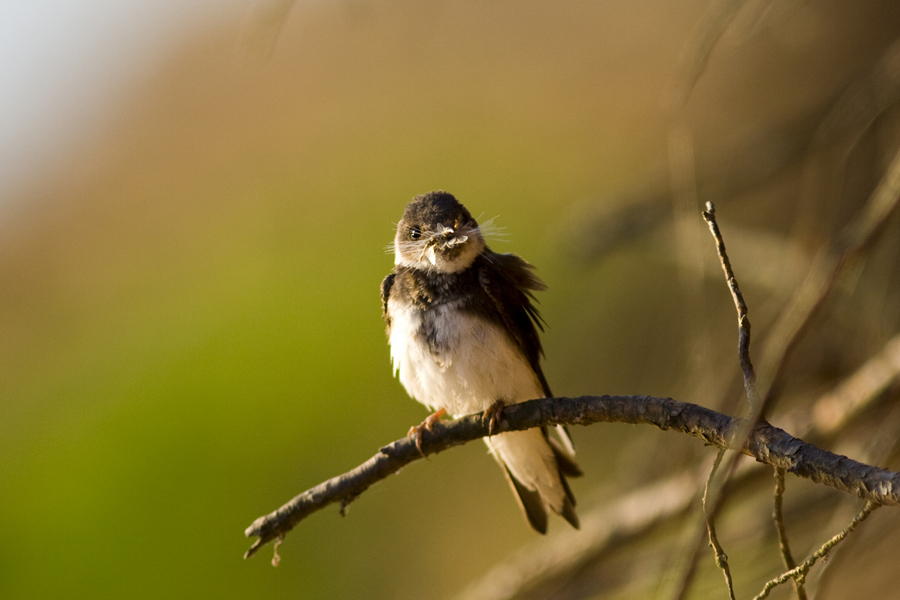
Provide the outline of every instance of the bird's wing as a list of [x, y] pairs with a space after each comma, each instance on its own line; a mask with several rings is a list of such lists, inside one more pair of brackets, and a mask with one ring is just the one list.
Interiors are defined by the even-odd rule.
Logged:
[[388, 301], [391, 289], [394, 283], [396, 273], [390, 273], [385, 277], [380, 286], [383, 312], [383, 317], [389, 329], [390, 329], [390, 315], [388, 311]]
[[532, 265], [514, 254], [498, 254], [486, 249], [480, 260], [478, 276], [481, 287], [491, 302], [492, 311], [527, 360], [539, 379], [544, 392], [548, 396], [552, 396], [548, 384], [541, 370], [540, 361], [542, 349], [538, 331], [542, 329], [542, 320], [538, 311], [534, 306], [532, 292], [546, 289], [545, 285], [534, 275]]
[[[512, 254], [497, 254], [486, 248], [479, 265], [479, 282], [486, 295], [491, 299], [493, 309], [519, 349], [526, 358], [539, 381], [545, 397], [553, 396], [540, 364], [540, 359], [543, 353], [538, 331], [543, 331], [543, 320], [533, 302], [534, 298], [532, 292], [546, 290], [546, 285], [533, 273], [534, 267], [519, 256]], [[569, 454], [574, 454], [574, 445], [565, 426], [558, 426], [557, 431], [563, 446]]]

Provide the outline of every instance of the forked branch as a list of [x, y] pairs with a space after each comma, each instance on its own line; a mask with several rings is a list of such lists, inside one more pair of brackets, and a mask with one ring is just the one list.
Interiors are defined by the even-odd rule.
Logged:
[[825, 559], [832, 548], [841, 542], [864, 520], [876, 509], [882, 505], [869, 501], [843, 530], [825, 543], [802, 564], [767, 582], [762, 590], [753, 600], [761, 600], [765, 599], [773, 588], [792, 579], [796, 582], [798, 589], [802, 589], [806, 575], [815, 563]]

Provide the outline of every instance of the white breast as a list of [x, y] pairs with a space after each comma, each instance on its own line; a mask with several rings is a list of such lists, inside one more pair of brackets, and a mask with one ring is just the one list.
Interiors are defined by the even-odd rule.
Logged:
[[453, 306], [443, 306], [432, 309], [439, 351], [433, 351], [420, 333], [423, 323], [423, 313], [411, 307], [392, 307], [390, 342], [394, 371], [409, 394], [433, 410], [444, 408], [449, 413], [457, 416], [486, 410], [498, 399], [510, 404], [544, 396], [540, 383], [524, 356], [513, 344], [501, 328], [479, 317], [462, 312]]

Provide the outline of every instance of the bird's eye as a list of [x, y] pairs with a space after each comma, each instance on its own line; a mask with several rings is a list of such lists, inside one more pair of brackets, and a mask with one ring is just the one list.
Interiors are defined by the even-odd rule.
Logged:
[[410, 238], [414, 240], [418, 240], [421, 236], [421, 230], [417, 227], [411, 227], [409, 233]]

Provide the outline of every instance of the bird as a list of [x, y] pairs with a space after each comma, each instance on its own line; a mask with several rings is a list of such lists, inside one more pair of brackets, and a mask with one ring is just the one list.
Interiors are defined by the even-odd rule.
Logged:
[[393, 241], [394, 267], [381, 284], [383, 316], [386, 322], [393, 372], [410, 396], [433, 411], [421, 424], [409, 429], [421, 451], [422, 429], [430, 430], [443, 415], [456, 417], [480, 412], [489, 423], [489, 436], [484, 438], [491, 454], [501, 466], [529, 525], [540, 534], [547, 533], [548, 508], [579, 529], [574, 497], [566, 479], [583, 474], [573, 458], [574, 448], [565, 427], [556, 427], [557, 441], [545, 427], [493, 435], [504, 406], [553, 395], [539, 362], [543, 354], [539, 333], [544, 323], [534, 303], [533, 293], [547, 288], [534, 273], [534, 267], [517, 255], [495, 253], [487, 246], [478, 223], [453, 195], [442, 190], [416, 196], [405, 208]]

